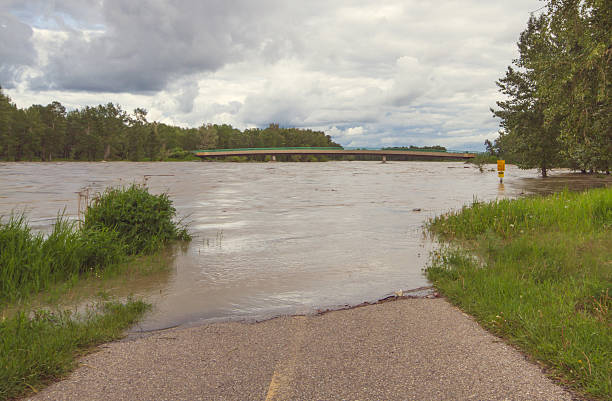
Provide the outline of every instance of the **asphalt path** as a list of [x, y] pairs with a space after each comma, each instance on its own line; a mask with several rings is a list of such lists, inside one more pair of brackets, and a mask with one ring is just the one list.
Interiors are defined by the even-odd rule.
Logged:
[[310, 316], [288, 316], [257, 323], [221, 323], [163, 331], [144, 337], [106, 344], [80, 361], [79, 368], [64, 380], [54, 384], [34, 396], [34, 400], [383, 400], [573, 400], [572, 395], [548, 379], [538, 366], [528, 361], [525, 356], [484, 330], [469, 317], [442, 299], [399, 299], [399, 300]]

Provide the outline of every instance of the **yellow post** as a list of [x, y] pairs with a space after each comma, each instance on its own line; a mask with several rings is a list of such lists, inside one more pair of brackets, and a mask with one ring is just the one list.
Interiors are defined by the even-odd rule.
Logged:
[[503, 179], [505, 170], [505, 160], [497, 160], [497, 164], [498, 176], [500, 179], [500, 183], [503, 183]]

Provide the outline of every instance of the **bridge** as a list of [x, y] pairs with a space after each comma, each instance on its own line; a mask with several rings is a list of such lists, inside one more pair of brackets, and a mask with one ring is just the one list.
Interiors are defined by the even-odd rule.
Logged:
[[200, 158], [236, 156], [264, 155], [271, 156], [274, 162], [277, 155], [323, 155], [327, 156], [338, 155], [357, 155], [380, 156], [384, 163], [388, 156], [410, 156], [419, 158], [460, 159], [469, 159], [474, 158], [477, 154], [465, 152], [450, 152], [439, 150], [405, 150], [383, 149], [346, 149], [335, 147], [281, 147], [277, 148], [251, 148], [198, 150], [193, 153]]

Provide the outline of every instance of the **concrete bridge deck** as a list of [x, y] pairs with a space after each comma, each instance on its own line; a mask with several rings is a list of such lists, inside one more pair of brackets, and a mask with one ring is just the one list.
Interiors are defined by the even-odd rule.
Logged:
[[381, 149], [377, 150], [357, 149], [343, 149], [327, 147], [316, 148], [312, 147], [292, 148], [261, 148], [227, 149], [201, 150], [194, 152], [196, 156], [203, 158], [210, 157], [242, 156], [255, 155], [268, 155], [272, 156], [283, 155], [358, 155], [381, 156], [385, 161], [387, 156], [413, 156], [431, 158], [438, 158], [469, 159], [477, 156], [473, 153], [465, 153], [437, 151], [403, 150], [387, 150]]

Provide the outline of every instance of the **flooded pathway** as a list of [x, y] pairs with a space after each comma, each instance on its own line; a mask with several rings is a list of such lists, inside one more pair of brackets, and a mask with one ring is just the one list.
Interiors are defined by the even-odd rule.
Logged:
[[494, 171], [479, 172], [476, 167], [457, 162], [395, 162], [384, 164], [376, 162], [280, 163], [114, 163], [0, 163], [0, 215], [7, 215], [13, 210], [25, 210], [35, 230], [46, 230], [61, 210], [76, 219], [78, 192], [86, 188], [101, 192], [106, 186], [146, 182], [153, 193], [168, 192], [180, 216], [186, 216], [194, 237], [189, 246], [176, 250], [169, 273], [116, 290], [117, 294], [131, 294], [144, 297], [154, 304], [154, 309], [139, 326], [139, 330], [150, 330], [182, 324], [194, 324], [227, 319], [260, 318], [375, 300], [394, 291], [417, 288], [428, 284], [422, 272], [432, 245], [423, 235], [422, 227], [427, 218], [474, 201], [517, 196], [526, 193], [555, 190], [579, 182], [556, 176], [542, 181], [535, 170], [521, 171], [509, 165], [504, 185], [500, 185]]

